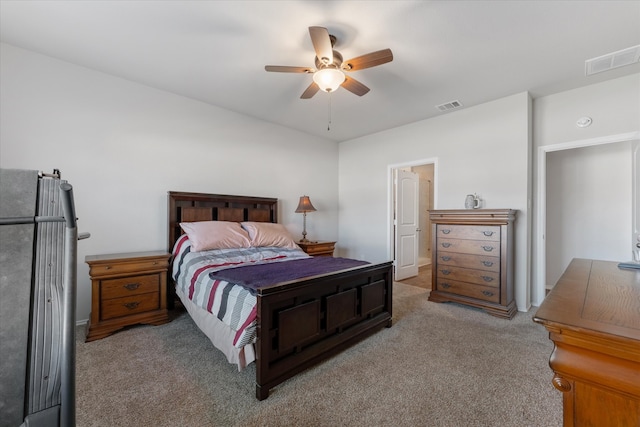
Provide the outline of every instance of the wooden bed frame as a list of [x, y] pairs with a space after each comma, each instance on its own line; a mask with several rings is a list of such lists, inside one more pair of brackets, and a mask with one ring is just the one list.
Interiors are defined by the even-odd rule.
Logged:
[[[360, 340], [383, 328], [392, 326], [392, 263], [388, 261], [288, 282], [260, 289], [257, 296], [257, 340], [255, 344], [256, 356], [256, 396], [260, 401], [269, 397], [269, 390], [300, 372], [336, 354]], [[237, 221], [277, 222], [277, 198], [233, 196], [197, 193], [168, 192], [168, 248], [171, 253], [174, 244], [181, 234], [179, 222], [214, 220]], [[174, 289], [171, 285], [170, 300], [173, 301]]]

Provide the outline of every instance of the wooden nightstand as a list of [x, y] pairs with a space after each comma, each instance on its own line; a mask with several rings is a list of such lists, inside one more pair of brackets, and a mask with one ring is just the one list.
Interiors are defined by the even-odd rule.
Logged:
[[154, 251], [150, 252], [124, 253], [105, 255], [86, 256], [85, 261], [89, 266], [92, 285], [92, 308], [91, 315], [87, 328], [86, 342], [103, 338], [127, 326], [140, 323], [158, 325], [169, 321], [167, 306], [167, 276], [170, 254], [163, 251]]
[[336, 242], [324, 241], [310, 241], [305, 243], [301, 242], [296, 242], [301, 248], [304, 251], [308, 254], [314, 256], [333, 256], [335, 245]]

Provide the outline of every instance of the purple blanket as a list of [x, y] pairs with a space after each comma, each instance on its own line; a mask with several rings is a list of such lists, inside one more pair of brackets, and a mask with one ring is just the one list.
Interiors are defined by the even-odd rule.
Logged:
[[243, 286], [255, 294], [257, 289], [267, 286], [275, 284], [346, 269], [369, 264], [369, 262], [345, 258], [339, 258], [320, 256], [265, 264], [251, 265], [232, 268], [210, 273], [210, 278], [214, 280], [222, 280]]

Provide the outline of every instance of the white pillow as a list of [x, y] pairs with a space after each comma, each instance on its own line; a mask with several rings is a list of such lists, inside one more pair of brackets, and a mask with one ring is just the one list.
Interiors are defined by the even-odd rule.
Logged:
[[237, 222], [223, 221], [201, 221], [199, 222], [192, 222], [180, 223], [181, 227], [188, 236], [192, 246], [192, 251], [201, 251], [215, 249], [248, 248], [250, 244], [249, 236], [245, 230]]
[[287, 248], [298, 248], [298, 246], [289, 232], [283, 225], [275, 223], [261, 222], [242, 222], [241, 226], [248, 231], [251, 246], [258, 247], [265, 247], [269, 246]]

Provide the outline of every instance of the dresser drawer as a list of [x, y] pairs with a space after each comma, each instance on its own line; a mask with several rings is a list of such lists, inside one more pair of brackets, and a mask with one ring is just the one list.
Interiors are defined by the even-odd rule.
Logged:
[[482, 255], [500, 256], [500, 242], [456, 239], [438, 238], [437, 241], [437, 251], [443, 251]]
[[460, 239], [478, 240], [487, 241], [493, 241], [500, 242], [500, 226], [480, 225], [461, 225], [439, 224], [437, 227], [437, 236], [438, 238], [442, 237]]
[[101, 320], [106, 320], [118, 317], [147, 312], [153, 310], [160, 308], [159, 292], [151, 292], [153, 293], [148, 293], [106, 300], [102, 301], [102, 316]]
[[496, 256], [490, 256], [467, 254], [443, 251], [439, 251], [436, 257], [437, 266], [444, 265], [458, 267], [478, 269], [483, 270], [496, 272], [500, 272], [500, 258]]
[[168, 258], [164, 259], [160, 259], [156, 258], [147, 260], [141, 259], [130, 262], [124, 262], [121, 260], [113, 260], [113, 262], [106, 262], [96, 263], [90, 266], [90, 274], [93, 278], [119, 275], [146, 271], [163, 270], [168, 268]]
[[494, 288], [486, 286], [482, 286], [453, 280], [438, 278], [436, 285], [438, 291], [456, 294], [477, 299], [495, 303], [500, 303], [500, 292], [499, 288]]
[[159, 274], [151, 274], [149, 275], [145, 275], [133, 276], [116, 279], [108, 279], [102, 280], [101, 287], [102, 298], [103, 300], [116, 298], [153, 292], [158, 292], [160, 283], [160, 278]]
[[439, 265], [437, 267], [437, 278], [447, 279], [464, 282], [486, 286], [493, 287], [499, 287], [500, 281], [499, 273], [479, 270]]

